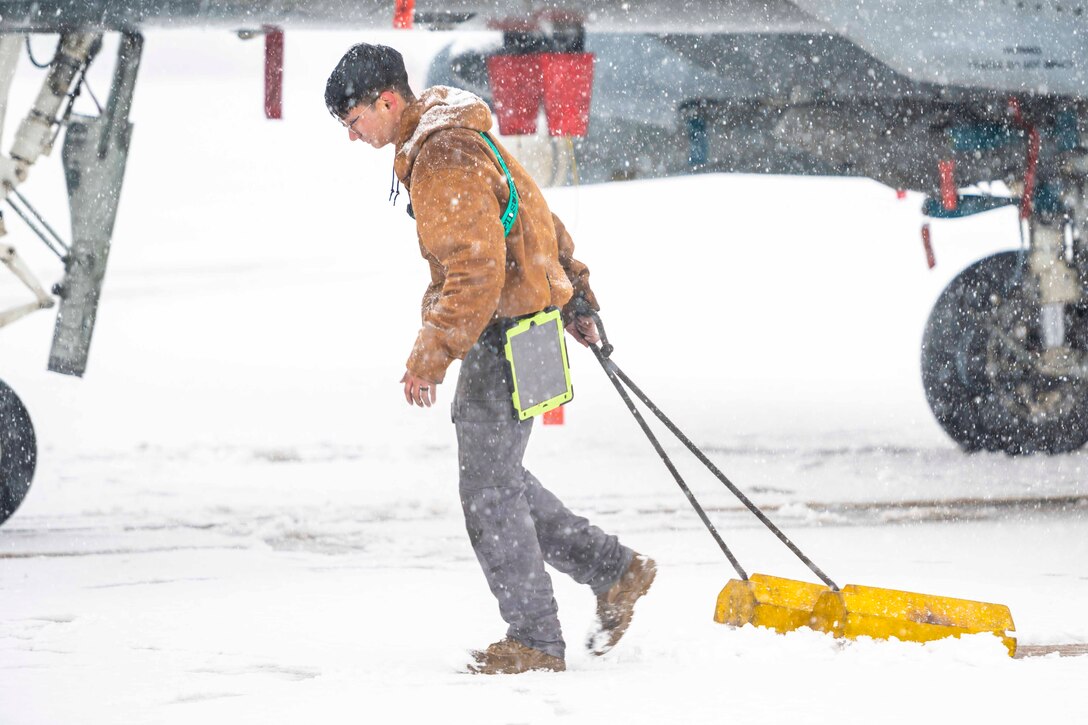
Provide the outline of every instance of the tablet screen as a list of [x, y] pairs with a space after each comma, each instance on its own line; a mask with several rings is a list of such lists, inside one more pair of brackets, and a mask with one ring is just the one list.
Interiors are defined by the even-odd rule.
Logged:
[[521, 324], [507, 333], [507, 348], [514, 375], [515, 387], [515, 404], [523, 418], [543, 411], [543, 409], [531, 412], [525, 415], [526, 411], [558, 398], [556, 405], [570, 399], [571, 391], [561, 336], [563, 332], [559, 313], [555, 311], [542, 320], [540, 315], [533, 319], [537, 324]]

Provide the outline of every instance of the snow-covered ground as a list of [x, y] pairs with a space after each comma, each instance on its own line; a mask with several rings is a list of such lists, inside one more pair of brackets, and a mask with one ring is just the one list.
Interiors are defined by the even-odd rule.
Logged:
[[[322, 105], [323, 79], [350, 42], [377, 37], [406, 46], [415, 79], [443, 36], [291, 33], [287, 39], [286, 121], [261, 121], [261, 46], [223, 33], [181, 32], [149, 36], [135, 109], [133, 150], [88, 374], [80, 381], [45, 372], [53, 318], [44, 312], [0, 332], [0, 375], [21, 394], [33, 416], [42, 450], [31, 496], [0, 533], [0, 723], [571, 722], [935, 722], [1077, 719], [1088, 657], [1011, 660], [990, 635], [933, 643], [841, 642], [805, 630], [784, 637], [751, 628], [732, 630], [711, 621], [715, 597], [733, 573], [586, 350], [573, 352], [576, 397], [563, 427], [538, 427], [527, 459], [534, 472], [572, 507], [659, 561], [661, 572], [622, 646], [600, 660], [580, 651], [594, 609], [590, 592], [554, 576], [569, 647], [568, 673], [482, 678], [458, 673], [467, 650], [500, 638], [504, 629], [462, 529], [447, 383], [435, 410], [407, 408], [398, 381], [415, 333], [426, 274], [404, 206], [387, 203], [392, 152], [349, 143]], [[1088, 558], [1086, 454], [1031, 458], [963, 454], [940, 432], [925, 404], [918, 373], [919, 343], [929, 307], [949, 279], [972, 260], [1018, 243], [1011, 211], [933, 225], [938, 267], [927, 271], [918, 235], [920, 203], [867, 180], [709, 176], [549, 191], [593, 276], [619, 365], [839, 583], [860, 583], [1006, 603], [1024, 644], [1087, 642]], [[748, 570], [812, 580], [812, 576], [671, 440], [680, 467]], [[59, 162], [49, 158], [36, 167], [24, 192], [50, 216], [65, 217]], [[46, 281], [57, 277], [57, 265], [14, 219], [9, 237]], [[14, 107], [22, 113], [40, 75], [23, 69]], [[0, 308], [24, 297], [10, 278], [0, 286]], [[108, 63], [93, 77], [100, 96], [108, 88]]]

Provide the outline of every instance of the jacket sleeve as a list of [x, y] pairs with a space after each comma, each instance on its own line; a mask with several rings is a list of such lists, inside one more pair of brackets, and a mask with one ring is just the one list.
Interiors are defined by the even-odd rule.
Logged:
[[[586, 265], [574, 258], [574, 244], [569, 234], [560, 219], [553, 212], [552, 217], [557, 239], [559, 260], [574, 290], [572, 301], [579, 296], [583, 297], [595, 311], [601, 309], [589, 284], [590, 271]], [[572, 302], [568, 302], [564, 312], [564, 319], [570, 320], [568, 312]]]
[[505, 279], [505, 241], [496, 197], [487, 178], [477, 169], [448, 168], [434, 171], [413, 185], [412, 196], [420, 243], [438, 262], [445, 271], [445, 280], [435, 302], [424, 310], [422, 326], [407, 362], [407, 370], [414, 376], [441, 383], [452, 360], [462, 358], [475, 343], [496, 311]]

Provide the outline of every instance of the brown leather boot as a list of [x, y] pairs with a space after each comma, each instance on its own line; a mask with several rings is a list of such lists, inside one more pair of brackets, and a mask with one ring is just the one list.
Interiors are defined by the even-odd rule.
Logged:
[[614, 586], [605, 593], [598, 595], [597, 614], [597, 627], [590, 635], [587, 646], [591, 653], [599, 656], [604, 654], [613, 648], [623, 636], [631, 622], [636, 601], [647, 593], [654, 580], [656, 573], [656, 563], [650, 558], [636, 553], [627, 569]]
[[475, 674], [516, 674], [537, 670], [560, 672], [565, 671], [565, 661], [542, 651], [529, 647], [508, 637], [498, 642], [492, 644], [482, 651], [472, 651], [474, 662], [466, 666], [469, 672]]

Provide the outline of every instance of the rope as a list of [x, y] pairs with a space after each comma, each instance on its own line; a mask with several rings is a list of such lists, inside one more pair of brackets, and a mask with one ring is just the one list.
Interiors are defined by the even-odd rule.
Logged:
[[[622, 371], [613, 361], [607, 360], [596, 344], [592, 349], [623, 398], [658, 452], [663, 459], [709, 529], [736, 568], [741, 571], [690, 492], [682, 482], [671, 463], [633, 405], [620, 383], [627, 386], [635, 395], [719, 480], [819, 578], [834, 591], [839, 591], [839, 587], [808, 557], [739, 489], [706, 457], [703, 453]], [[748, 578], [742, 574], [743, 580]]]
[[661, 458], [688, 500], [741, 579], [747, 582], [748, 576], [717, 531], [665, 451], [632, 401], [617, 376], [618, 369], [610, 360], [606, 359], [597, 345], [591, 345], [592, 350], [621, 397], [658, 454]]

